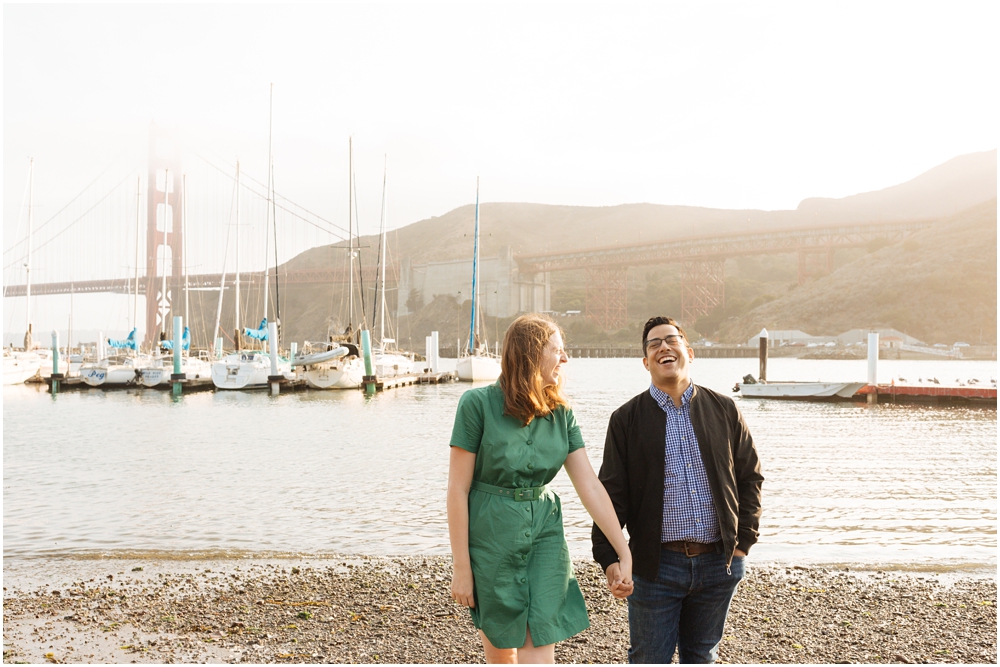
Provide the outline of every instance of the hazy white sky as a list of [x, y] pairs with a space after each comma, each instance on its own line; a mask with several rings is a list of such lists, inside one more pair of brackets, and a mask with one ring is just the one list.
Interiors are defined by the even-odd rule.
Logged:
[[137, 154], [150, 120], [174, 128], [196, 149], [230, 161], [240, 156], [246, 171], [264, 181], [266, 170], [269, 83], [274, 83], [274, 158], [278, 191], [335, 223], [346, 225], [347, 137], [353, 135], [363, 231], [376, 231], [383, 155], [388, 154], [392, 228], [472, 202], [477, 174], [482, 175], [484, 200], [593, 205], [645, 202], [729, 208], [787, 209], [809, 196], [839, 197], [899, 183], [957, 155], [998, 146], [996, 2], [676, 3], [647, 4], [336, 3], [292, 6], [143, 4], [87, 5], [3, 5], [4, 249], [10, 248], [24, 188], [28, 156], [36, 160], [35, 202], [43, 218], [79, 192], [116, 157]]

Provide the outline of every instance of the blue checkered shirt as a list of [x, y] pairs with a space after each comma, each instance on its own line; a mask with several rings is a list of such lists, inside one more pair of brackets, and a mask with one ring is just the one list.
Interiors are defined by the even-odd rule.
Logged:
[[690, 402], [694, 387], [693, 382], [683, 394], [681, 408], [676, 407], [670, 396], [651, 384], [650, 393], [666, 415], [664, 486], [664, 506], [660, 541], [686, 541], [704, 543], [711, 543], [721, 539], [717, 515], [711, 495], [708, 479], [690, 418]]

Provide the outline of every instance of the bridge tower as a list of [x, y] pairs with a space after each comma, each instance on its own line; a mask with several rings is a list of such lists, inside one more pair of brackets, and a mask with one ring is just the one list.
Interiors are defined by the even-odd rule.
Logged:
[[146, 307], [146, 343], [152, 345], [159, 339], [160, 332], [171, 332], [173, 295], [179, 296], [183, 261], [183, 242], [180, 213], [183, 209], [180, 149], [173, 135], [151, 123], [149, 137], [147, 196], [147, 251], [145, 285]]
[[603, 330], [610, 332], [617, 331], [627, 326], [627, 284], [628, 266], [614, 266], [587, 268], [587, 284], [585, 306], [587, 318]]
[[710, 314], [715, 308], [724, 306], [724, 260], [713, 260], [699, 261], [686, 261], [682, 268], [681, 289], [682, 295], [681, 316], [682, 324], [688, 326], [693, 325], [698, 317]]

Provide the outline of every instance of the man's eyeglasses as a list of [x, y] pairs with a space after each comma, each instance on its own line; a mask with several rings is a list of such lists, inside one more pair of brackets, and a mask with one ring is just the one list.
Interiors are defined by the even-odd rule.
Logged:
[[674, 346], [684, 339], [683, 335], [669, 335], [663, 338], [652, 338], [647, 340], [645, 350], [647, 354], [651, 351], [659, 349], [664, 342], [669, 346]]

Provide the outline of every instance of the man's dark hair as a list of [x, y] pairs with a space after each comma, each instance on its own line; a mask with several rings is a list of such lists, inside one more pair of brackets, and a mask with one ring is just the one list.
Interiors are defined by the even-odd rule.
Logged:
[[686, 335], [683, 329], [673, 318], [664, 316], [656, 316], [649, 319], [644, 326], [642, 338], [642, 348], [643, 356], [646, 356], [646, 346], [649, 331], [653, 328], [660, 325], [669, 325], [674, 326], [681, 335], [687, 340]]

